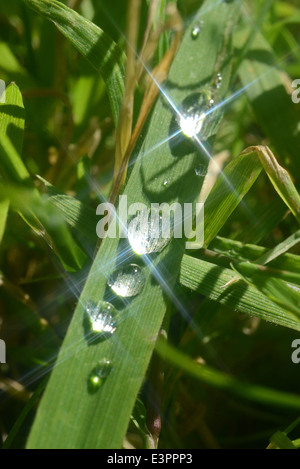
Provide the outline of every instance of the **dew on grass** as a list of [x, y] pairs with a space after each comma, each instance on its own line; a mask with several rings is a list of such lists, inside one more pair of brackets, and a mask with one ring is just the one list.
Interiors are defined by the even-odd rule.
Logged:
[[148, 254], [160, 252], [167, 246], [172, 236], [170, 213], [164, 213], [157, 209], [152, 208], [150, 209], [143, 210], [131, 220], [128, 226], [128, 240], [133, 250], [136, 254]]
[[88, 389], [91, 393], [95, 392], [101, 387], [112, 370], [113, 366], [110, 360], [103, 358], [93, 369], [89, 375], [88, 380]]
[[104, 338], [108, 338], [113, 335], [116, 330], [117, 326], [117, 322], [118, 312], [114, 306], [108, 302], [100, 301], [96, 304], [89, 302], [85, 309], [86, 313], [89, 323], [90, 328], [90, 332]]
[[142, 290], [144, 286], [145, 282], [145, 278], [144, 274], [142, 270], [138, 265], [134, 264], [130, 264], [114, 271], [112, 275], [108, 278], [108, 284], [112, 291], [117, 295], [123, 297], [132, 297], [138, 295]]
[[193, 40], [197, 39], [201, 31], [201, 28], [199, 24], [195, 25], [194, 24], [194, 28], [193, 26], [191, 33], [191, 36]]

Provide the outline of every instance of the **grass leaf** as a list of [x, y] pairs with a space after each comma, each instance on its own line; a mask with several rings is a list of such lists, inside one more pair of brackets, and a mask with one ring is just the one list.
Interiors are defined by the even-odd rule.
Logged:
[[294, 314], [270, 300], [255, 287], [239, 282], [226, 287], [224, 287], [237, 277], [235, 273], [232, 269], [227, 269], [211, 263], [185, 255], [181, 264], [180, 283], [186, 287], [220, 303], [227, 305], [235, 310], [246, 313], [283, 326], [292, 328], [296, 330], [300, 330], [300, 321], [297, 313]]
[[[27, 448], [120, 448], [127, 428], [133, 406], [144, 379], [159, 330], [166, 312], [166, 297], [172, 296], [184, 249], [184, 240], [175, 239], [157, 256], [136, 257], [123, 240], [105, 237], [89, 274], [62, 347], [41, 403], [27, 444]], [[123, 194], [127, 196], [128, 206], [135, 202], [144, 203], [149, 206], [151, 202], [192, 202], [196, 200], [203, 181], [197, 177], [194, 170], [198, 163], [208, 165], [207, 156], [189, 139], [181, 135], [179, 139], [171, 138], [174, 132], [178, 132], [176, 110], [183, 105], [196, 104], [205, 89], [210, 88], [216, 80], [216, 75], [220, 70], [223, 76], [222, 87], [219, 91], [222, 97], [226, 91], [230, 78], [231, 64], [221, 60], [230, 45], [230, 34], [241, 7], [235, 3], [216, 3], [214, 10], [207, 7], [212, 3], [206, 0], [198, 14], [207, 25], [198, 41], [194, 41], [191, 33], [193, 25], [187, 27], [182, 43], [172, 65], [169, 76], [148, 124], [148, 132]], [[112, 339], [96, 344], [89, 344], [84, 332], [85, 307], [88, 301], [97, 301], [105, 299], [116, 304], [121, 311], [120, 323]], [[143, 291], [129, 302], [116, 301], [107, 286], [107, 278], [124, 259], [125, 252], [126, 263], [133, 260], [143, 267], [145, 275], [145, 285]], [[97, 393], [89, 393], [87, 383], [89, 374], [102, 357], [112, 361], [113, 370]], [[221, 119], [219, 115], [207, 125], [203, 138], [213, 140]], [[119, 422], [116, 428], [115, 419]], [[164, 186], [165, 179], [169, 183]]]

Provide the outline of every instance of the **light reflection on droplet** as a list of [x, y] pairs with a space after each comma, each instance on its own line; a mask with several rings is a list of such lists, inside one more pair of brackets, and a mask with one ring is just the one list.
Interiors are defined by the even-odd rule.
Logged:
[[148, 254], [156, 252], [161, 252], [167, 245], [170, 241], [172, 235], [171, 230], [171, 226], [170, 213], [161, 215], [160, 211], [152, 208], [152, 209], [143, 210], [135, 217], [131, 220], [128, 226], [128, 240], [133, 250], [137, 254]]
[[107, 338], [114, 334], [116, 330], [117, 326], [117, 322], [118, 312], [114, 306], [108, 302], [100, 301], [97, 305], [90, 301], [86, 307], [86, 314], [89, 322], [90, 332], [98, 335]]
[[187, 111], [181, 114], [179, 121], [179, 125], [184, 135], [190, 138], [196, 137], [200, 132], [202, 128], [206, 115], [205, 111], [195, 107], [190, 107]]
[[89, 375], [88, 380], [88, 388], [89, 392], [93, 393], [97, 391], [103, 384], [104, 382], [111, 372], [113, 367], [112, 363], [108, 359], [104, 358], [95, 366]]
[[198, 25], [196, 25], [192, 28], [191, 35], [192, 39], [197, 39], [201, 31], [200, 25], [196, 24]]
[[142, 290], [144, 286], [145, 282], [145, 278], [144, 274], [142, 270], [138, 265], [134, 264], [130, 264], [121, 268], [117, 270], [110, 276], [108, 280], [108, 284], [112, 291], [117, 295], [123, 297], [130, 297], [138, 295]]

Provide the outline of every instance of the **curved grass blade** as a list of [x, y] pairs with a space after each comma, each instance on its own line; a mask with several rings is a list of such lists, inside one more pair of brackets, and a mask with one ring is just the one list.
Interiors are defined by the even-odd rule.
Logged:
[[[295, 283], [300, 285], [300, 274], [293, 274], [281, 273], [278, 271], [277, 275], [279, 278], [272, 276], [272, 270], [265, 267], [247, 262], [237, 263], [232, 264], [233, 269], [248, 283], [254, 286], [274, 302], [297, 315], [300, 316], [300, 293], [287, 285], [286, 281], [295, 282]], [[280, 279], [285, 278], [286, 282]]]
[[275, 303], [268, 298], [255, 287], [241, 282], [235, 283], [225, 288], [226, 285], [236, 278], [236, 273], [232, 270], [198, 259], [185, 255], [182, 260], [180, 276], [180, 283], [191, 290], [196, 291], [213, 300], [226, 305], [235, 310], [252, 315], [273, 323], [297, 330], [300, 330], [300, 321], [297, 314], [295, 314]]
[[205, 246], [208, 246], [216, 236], [224, 225], [229, 217], [255, 182], [260, 173], [262, 168], [258, 159], [255, 154], [246, 154], [239, 156], [227, 165], [218, 179], [208, 196], [205, 205], [205, 235], [204, 233]]
[[29, 6], [38, 13], [49, 20], [53, 22], [60, 31], [102, 76], [107, 86], [107, 90], [111, 105], [114, 121], [117, 123], [121, 107], [124, 93], [124, 70], [125, 56], [123, 52], [115, 42], [104, 32], [97, 26], [60, 2], [53, 0], [22, 0]]
[[[265, 146], [254, 146], [246, 149], [226, 167], [208, 196], [205, 207], [205, 234], [204, 236], [206, 248], [212, 240], [213, 240], [242, 199], [251, 188], [263, 168], [267, 174], [274, 188], [298, 221], [300, 221], [300, 197], [288, 172], [280, 166], [275, 157], [269, 148]], [[249, 217], [253, 216], [249, 210]]]
[[199, 380], [209, 385], [229, 392], [245, 399], [260, 403], [268, 406], [299, 410], [300, 408], [300, 396], [288, 393], [241, 381], [229, 375], [206, 365], [200, 365], [192, 361], [192, 359], [166, 342], [164, 339], [158, 339], [156, 347], [156, 351], [160, 354], [162, 358]]

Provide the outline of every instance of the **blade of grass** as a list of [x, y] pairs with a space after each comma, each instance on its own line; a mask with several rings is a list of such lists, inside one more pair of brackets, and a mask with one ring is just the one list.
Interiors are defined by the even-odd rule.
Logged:
[[[115, 270], [119, 250], [129, 263], [133, 256], [126, 244], [123, 252], [121, 240], [105, 237], [95, 259], [53, 371], [41, 403], [27, 444], [27, 448], [120, 448], [125, 434], [137, 394], [143, 382], [159, 330], [166, 311], [166, 297], [170, 296], [175, 301], [173, 289], [179, 269], [184, 247], [184, 240], [175, 239], [155, 258], [146, 256], [138, 260], [142, 265], [145, 261], [145, 285], [143, 291], [128, 303], [124, 302], [122, 309], [122, 318], [116, 332], [111, 339], [97, 344], [89, 345], [84, 336], [83, 322], [85, 315], [84, 311], [87, 301], [98, 301], [104, 298], [113, 303], [115, 299], [107, 288], [107, 276]], [[128, 206], [135, 202], [149, 204], [153, 202], [191, 202], [196, 200], [203, 181], [195, 175], [195, 164], [200, 162], [207, 165], [207, 157], [184, 137], [175, 145], [169, 138], [177, 120], [169, 103], [162, 95], [153, 110], [144, 144], [123, 193], [128, 196]], [[238, 16], [240, 5], [236, 3], [213, 3], [209, 0], [204, 3], [198, 15], [204, 20], [206, 27], [196, 42], [191, 36], [192, 24], [188, 26], [179, 50], [172, 65], [167, 83], [164, 90], [178, 108], [186, 98], [195, 99], [195, 94], [203, 92], [203, 84], [210, 84], [215, 75], [223, 43], [225, 29], [229, 40], [228, 24], [232, 30]], [[89, 374], [100, 358], [105, 357], [113, 362], [113, 370], [97, 393], [89, 394], [87, 383]], [[221, 68], [223, 78], [221, 94], [226, 92], [230, 77], [231, 64], [227, 62]], [[220, 119], [218, 115], [218, 122], [213, 121], [206, 131], [204, 138], [212, 137], [218, 128]], [[166, 178], [170, 182], [167, 187], [162, 183]]]
[[233, 269], [248, 283], [254, 286], [274, 302], [286, 309], [300, 316], [300, 294], [291, 288], [282, 280], [283, 277], [287, 281], [293, 282], [300, 284], [299, 274], [288, 274], [277, 271], [277, 279], [274, 275], [274, 271], [265, 267], [247, 262], [242, 263], [236, 263], [232, 264]]
[[158, 339], [156, 346], [156, 350], [162, 358], [195, 378], [211, 386], [227, 391], [245, 399], [269, 406], [279, 407], [289, 409], [294, 409], [298, 410], [300, 407], [300, 396], [288, 393], [241, 381], [230, 375], [222, 372], [207, 365], [200, 365], [196, 363], [189, 357], [174, 347], [169, 344], [163, 339]]
[[239, 261], [246, 261], [248, 260], [262, 265], [265, 264], [270, 264], [271, 267], [292, 272], [295, 271], [300, 271], [300, 256], [287, 253], [289, 249], [299, 243], [299, 229], [295, 234], [285, 240], [274, 248], [269, 250], [269, 249], [261, 246], [250, 244], [245, 244], [239, 241], [232, 240], [227, 238], [218, 237], [210, 244], [210, 249], [219, 254], [227, 256], [226, 255]]
[[1, 244], [5, 230], [7, 217], [8, 212], [9, 208], [9, 200], [7, 199], [2, 199], [4, 200], [0, 200], [0, 244]]
[[207, 197], [205, 205], [205, 235], [204, 233], [205, 246], [207, 247], [224, 225], [231, 214], [241, 201], [246, 193], [248, 192], [261, 172], [261, 166], [256, 156], [247, 154], [239, 156], [229, 163], [220, 175], [216, 183]]
[[226, 304], [232, 309], [255, 316], [270, 322], [297, 330], [300, 330], [300, 322], [296, 314], [294, 314], [270, 300], [255, 287], [239, 282], [233, 284], [226, 288], [223, 287], [237, 277], [236, 273], [232, 270], [198, 259], [185, 255], [182, 261], [180, 275], [180, 283], [184, 286], [222, 304]]
[[208, 196], [205, 207], [206, 214], [205, 219], [205, 246], [207, 247], [224, 225], [229, 217], [245, 195], [250, 189], [259, 175], [262, 167], [265, 170], [273, 186], [282, 199], [298, 221], [300, 221], [300, 197], [288, 172], [279, 165], [274, 155], [268, 147], [260, 146], [254, 146], [246, 149], [226, 167]]

